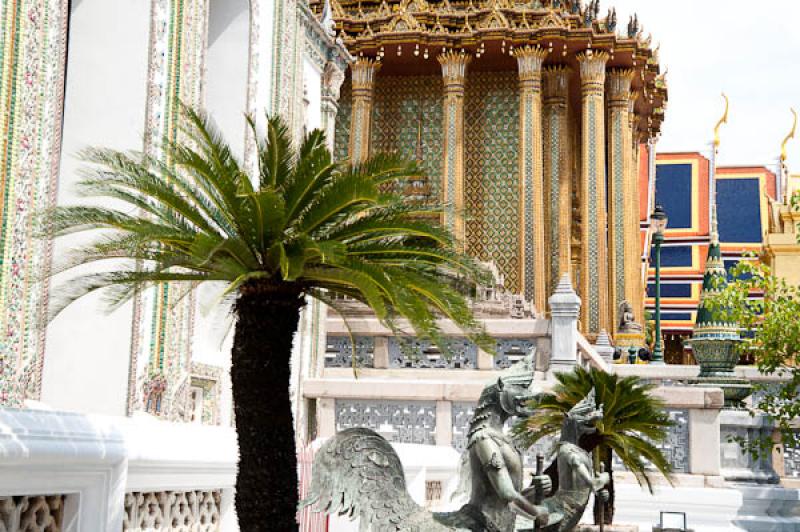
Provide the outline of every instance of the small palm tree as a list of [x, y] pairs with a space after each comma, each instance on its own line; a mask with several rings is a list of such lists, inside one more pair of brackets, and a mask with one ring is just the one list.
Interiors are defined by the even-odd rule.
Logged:
[[52, 316], [78, 298], [96, 290], [105, 290], [113, 309], [139, 291], [159, 283], [217, 283], [232, 305], [235, 321], [231, 372], [240, 457], [236, 490], [236, 505], [241, 531], [296, 530], [297, 483], [295, 437], [289, 391], [291, 349], [301, 310], [310, 296], [335, 306], [334, 296], [346, 296], [368, 304], [382, 321], [393, 328], [395, 316], [407, 318], [417, 335], [442, 344], [436, 318], [449, 318], [475, 341], [488, 348], [490, 340], [480, 332], [464, 296], [471, 283], [486, 281], [479, 264], [456, 250], [452, 236], [435, 222], [440, 207], [425, 205], [394, 192], [418, 176], [415, 167], [392, 156], [378, 155], [358, 166], [333, 163], [322, 132], [312, 131], [296, 149], [284, 124], [277, 118], [268, 119], [266, 137], [259, 135], [252, 119], [247, 119], [257, 142], [258, 173], [250, 176], [204, 113], [184, 108], [178, 142], [165, 141], [163, 158], [106, 149], [89, 149], [82, 155], [91, 165], [78, 187], [88, 197], [115, 200], [119, 208], [100, 206], [60, 206], [48, 214], [49, 229], [56, 237], [90, 230], [94, 243], [77, 251], [66, 269], [116, 258], [112, 271], [85, 273], [54, 292], [59, 298], [52, 308]]
[[[654, 385], [642, 383], [638, 377], [622, 377], [593, 368], [589, 370], [578, 367], [572, 372], [556, 374], [557, 383], [551, 393], [545, 394], [534, 405], [537, 411], [534, 416], [518, 423], [514, 430], [526, 445], [532, 445], [544, 437], [560, 433], [566, 413], [595, 388], [597, 405], [603, 404], [603, 418], [597, 425], [595, 434], [585, 435], [580, 443], [581, 447], [590, 452], [594, 452], [606, 471], [612, 472], [613, 455], [617, 456], [627, 469], [633, 473], [641, 485], [653, 491], [650, 475], [653, 466], [671, 482], [671, 466], [655, 443], [663, 442], [672, 423], [665, 411], [663, 401], [651, 395]], [[612, 476], [608, 489], [609, 496], [602, 509], [604, 524], [613, 523], [614, 507], [614, 485]], [[595, 505], [595, 523], [600, 524], [600, 504]]]

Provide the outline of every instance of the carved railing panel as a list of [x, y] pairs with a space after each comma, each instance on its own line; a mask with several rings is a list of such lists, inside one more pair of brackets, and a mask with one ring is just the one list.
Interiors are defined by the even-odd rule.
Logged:
[[[352, 358], [353, 352], [352, 343], [349, 337], [332, 336], [328, 336], [326, 342], [325, 367], [338, 368], [350, 368], [353, 364]], [[356, 345], [356, 363], [357, 367], [365, 367], [369, 368], [374, 367], [374, 337], [359, 337], [355, 337]]]
[[525, 339], [498, 339], [496, 343], [496, 355], [494, 359], [494, 365], [495, 369], [507, 369], [526, 356], [535, 343], [531, 340]]
[[130, 532], [217, 532], [220, 528], [221, 491], [217, 490], [204, 491], [127, 493], [125, 499], [125, 509], [123, 523], [123, 531]]
[[62, 531], [65, 495], [54, 495], [52, 496], [30, 496], [0, 497], [0, 532], [58, 532]]
[[[666, 438], [664, 442], [656, 445], [662, 452], [667, 460], [671, 465], [675, 473], [689, 473], [690, 448], [689, 447], [689, 411], [684, 409], [667, 409], [666, 411], [674, 425], [668, 429]], [[615, 454], [613, 466], [615, 470], [624, 470], [625, 467]], [[656, 469], [651, 464], [648, 469]]]
[[442, 369], [477, 369], [477, 362], [478, 350], [476, 345], [464, 338], [452, 338], [447, 340], [447, 347], [450, 352], [450, 356], [446, 356], [440, 349], [429, 341], [412, 338], [402, 338], [390, 337], [388, 346], [390, 368], [410, 368], [417, 369], [421, 368]]
[[466, 449], [469, 424], [474, 414], [477, 404], [473, 402], [454, 402], [451, 407], [452, 435], [451, 444], [460, 454]]
[[336, 430], [340, 431], [347, 428], [360, 427], [369, 428], [380, 434], [391, 442], [435, 445], [436, 417], [436, 403], [431, 401], [378, 401], [344, 400], [336, 399], [335, 406]]
[[784, 447], [784, 468], [786, 477], [800, 478], [800, 446], [786, 445]]

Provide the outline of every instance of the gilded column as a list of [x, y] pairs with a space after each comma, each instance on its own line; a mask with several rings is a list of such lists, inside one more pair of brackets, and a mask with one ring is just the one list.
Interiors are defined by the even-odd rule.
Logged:
[[605, 173], [605, 117], [604, 100], [605, 68], [609, 57], [607, 53], [590, 50], [577, 56], [580, 68], [582, 98], [581, 173], [581, 264], [582, 270], [580, 295], [583, 302], [582, 327], [590, 340], [594, 340], [602, 329], [612, 330], [610, 320], [608, 290], [609, 283], [608, 268], [606, 184]]
[[[631, 83], [634, 72], [628, 69], [616, 69], [609, 72], [607, 83], [609, 115], [608, 134], [608, 182], [609, 198], [608, 203], [609, 273], [610, 314], [612, 324], [617, 325], [620, 304], [625, 300], [632, 306], [636, 304], [636, 268], [639, 259], [638, 246], [638, 212], [634, 213], [634, 196], [639, 193], [632, 180], [632, 135], [630, 115]], [[615, 326], [612, 332], [617, 332]]]
[[640, 188], [640, 146], [641, 138], [639, 128], [640, 116], [636, 113], [635, 106], [639, 96], [639, 91], [632, 91], [629, 103], [629, 113], [631, 136], [631, 164], [629, 182], [632, 203], [631, 208], [634, 218], [633, 224], [629, 229], [631, 233], [630, 238], [635, 244], [635, 249], [638, 256], [635, 262], [632, 280], [632, 289], [633, 298], [631, 302], [636, 320], [640, 324], [645, 324], [644, 307], [645, 286], [643, 282], [642, 245]]
[[464, 203], [464, 91], [468, 64], [471, 62], [471, 55], [449, 51], [438, 56], [438, 60], [441, 65], [444, 84], [444, 125], [443, 168], [441, 192], [445, 210], [443, 223], [461, 244], [465, 244]]
[[572, 175], [569, 156], [571, 145], [568, 129], [568, 92], [569, 68], [562, 66], [555, 66], [544, 69], [544, 109], [543, 114], [545, 214], [546, 225], [549, 230], [546, 236], [548, 241], [548, 293], [553, 293], [563, 274], [571, 272], [572, 194]]
[[525, 46], [514, 51], [518, 64], [520, 95], [520, 122], [519, 143], [520, 187], [519, 191], [520, 211], [520, 274], [522, 293], [535, 304], [537, 311], [545, 313], [548, 293], [547, 271], [548, 251], [545, 241], [545, 216], [542, 123], [542, 65], [549, 51], [539, 47]]
[[371, 120], [375, 75], [382, 65], [373, 59], [360, 57], [351, 65], [352, 77], [352, 113], [349, 146], [350, 160], [354, 163], [363, 162], [369, 157], [370, 135]]

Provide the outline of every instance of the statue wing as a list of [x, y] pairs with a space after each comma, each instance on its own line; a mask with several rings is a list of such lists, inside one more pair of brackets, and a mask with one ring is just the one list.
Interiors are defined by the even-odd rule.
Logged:
[[434, 532], [452, 530], [435, 522], [431, 513], [415, 503], [407, 492], [404, 472], [399, 458], [389, 442], [374, 431], [362, 428], [351, 428], [338, 433], [321, 447], [315, 456], [312, 471], [312, 480], [309, 497], [301, 505], [313, 505], [315, 511], [331, 514], [336, 513], [352, 518], [359, 517], [371, 526], [370, 530], [377, 532], [411, 531]]

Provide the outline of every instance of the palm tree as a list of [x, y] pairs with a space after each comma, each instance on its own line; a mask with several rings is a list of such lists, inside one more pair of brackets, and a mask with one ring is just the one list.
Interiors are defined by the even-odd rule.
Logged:
[[334, 296], [345, 296], [366, 303], [384, 323], [395, 328], [395, 317], [405, 317], [418, 335], [443, 345], [435, 319], [445, 317], [460, 326], [473, 340], [487, 347], [491, 344], [476, 323], [464, 295], [471, 283], [485, 281], [483, 269], [473, 260], [457, 251], [452, 236], [435, 222], [440, 206], [422, 204], [395, 192], [419, 175], [414, 166], [390, 155], [378, 155], [357, 166], [333, 163], [323, 132], [313, 130], [296, 149], [285, 126], [279, 118], [269, 118], [265, 136], [259, 135], [253, 119], [247, 119], [257, 144], [258, 174], [250, 175], [203, 112], [183, 108], [178, 142], [164, 142], [164, 158], [97, 148], [82, 153], [90, 167], [78, 187], [88, 197], [114, 200], [120, 208], [101, 206], [61, 206], [48, 213], [49, 230], [56, 236], [89, 231], [95, 240], [80, 251], [59, 271], [114, 258], [114, 269], [81, 275], [57, 291], [51, 315], [90, 292], [104, 289], [113, 309], [145, 288], [160, 283], [216, 283], [232, 305], [235, 321], [231, 373], [240, 455], [236, 489], [236, 506], [241, 530], [296, 530], [297, 484], [295, 438], [289, 392], [290, 355], [300, 313], [309, 296], [335, 306]]
[[[603, 418], [597, 425], [597, 431], [593, 434], [584, 436], [580, 443], [581, 447], [590, 452], [596, 452], [595, 456], [608, 472], [612, 471], [613, 455], [617, 456], [627, 469], [635, 475], [640, 484], [653, 493], [650, 467], [654, 467], [671, 482], [671, 466], [656, 444], [663, 442], [672, 423], [665, 411], [665, 403], [650, 393], [656, 386], [644, 383], [637, 377], [623, 377], [594, 368], [588, 370], [578, 367], [575, 371], [556, 374], [557, 383], [551, 393], [545, 394], [533, 405], [538, 410], [534, 416], [518, 423], [514, 430], [526, 445], [532, 445], [544, 437], [559, 433], [566, 413], [579, 402], [594, 388], [597, 403], [603, 405]], [[608, 487], [609, 498], [602, 507], [604, 524], [613, 523], [614, 507], [614, 486], [613, 475]], [[595, 523], [600, 524], [600, 504], [595, 504]], [[554, 464], [548, 474], [557, 481]]]

